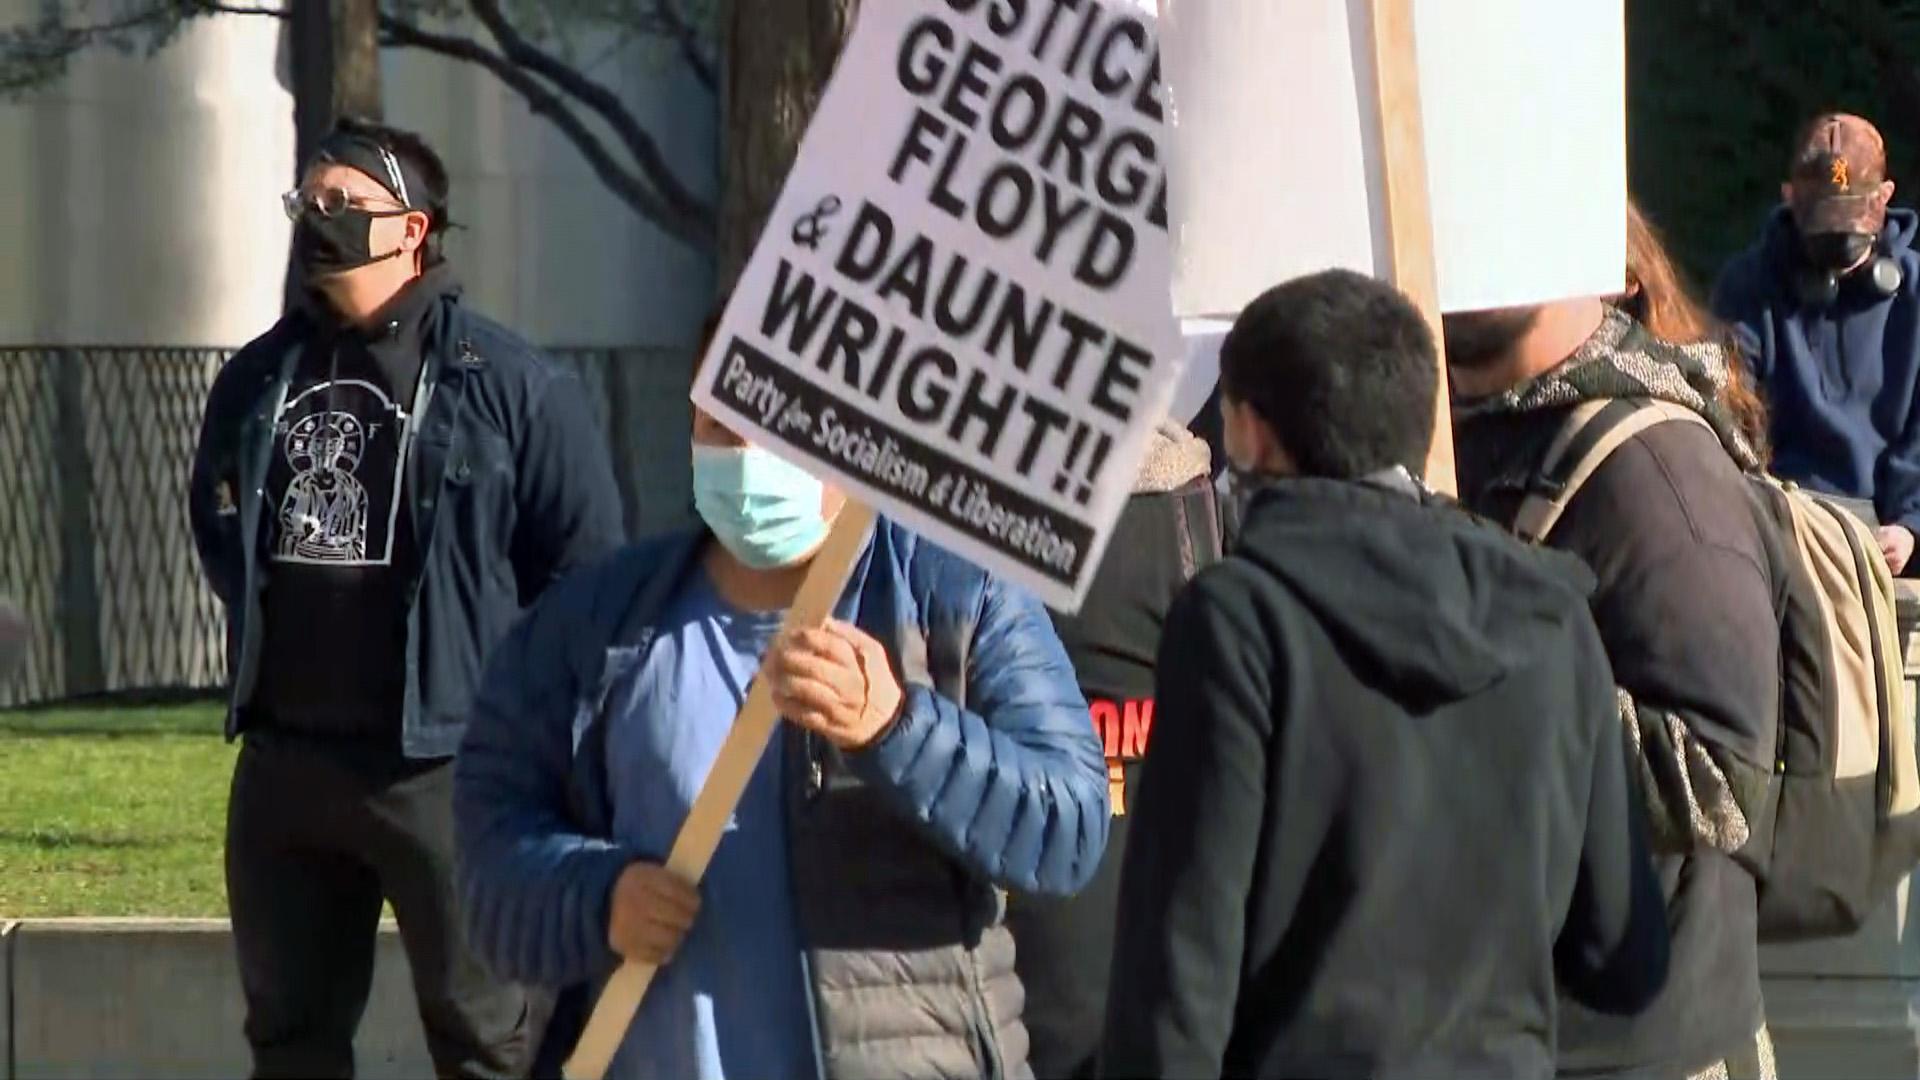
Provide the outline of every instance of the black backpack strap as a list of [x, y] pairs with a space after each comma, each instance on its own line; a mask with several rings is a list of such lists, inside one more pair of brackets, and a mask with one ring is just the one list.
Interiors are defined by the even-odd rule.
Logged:
[[1521, 506], [1513, 529], [1527, 543], [1544, 543], [1574, 497], [1611, 454], [1640, 432], [1664, 422], [1690, 422], [1712, 431], [1711, 424], [1690, 409], [1669, 402], [1635, 398], [1591, 400], [1574, 408], [1551, 444]]

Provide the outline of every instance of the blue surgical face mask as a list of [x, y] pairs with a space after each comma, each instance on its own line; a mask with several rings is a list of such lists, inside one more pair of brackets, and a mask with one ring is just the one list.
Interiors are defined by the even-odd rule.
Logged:
[[696, 444], [692, 448], [693, 493], [696, 509], [722, 545], [741, 562], [754, 569], [771, 569], [794, 565], [817, 549], [826, 536], [828, 525], [822, 514], [823, 484], [803, 470], [757, 447], [719, 447]]

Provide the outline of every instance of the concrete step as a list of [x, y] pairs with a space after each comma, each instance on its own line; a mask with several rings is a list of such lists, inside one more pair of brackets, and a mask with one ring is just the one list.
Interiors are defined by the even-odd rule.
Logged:
[[1846, 977], [1774, 977], [1763, 980], [1767, 1015], [1776, 1050], [1780, 1076], [1789, 1080], [1913, 1080], [1920, 1075], [1920, 1036], [1915, 1035], [1914, 1008], [1920, 993], [1920, 980]]
[[[26, 921], [0, 927], [0, 952], [4, 952], [6, 971], [0, 982], [0, 1065], [13, 1080], [64, 1078], [195, 1078], [248, 1075], [251, 1060], [242, 1032], [244, 1006], [228, 921], [224, 920], [79, 919]], [[356, 1045], [359, 1076], [375, 1078], [427, 1077], [434, 1073], [425, 1048], [404, 952], [394, 926], [387, 924], [378, 937], [373, 989]]]

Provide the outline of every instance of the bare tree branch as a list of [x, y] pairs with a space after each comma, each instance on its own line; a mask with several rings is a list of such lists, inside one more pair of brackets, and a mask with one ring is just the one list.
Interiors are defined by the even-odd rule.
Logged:
[[[717, 211], [680, 179], [653, 137], [613, 91], [533, 43], [511, 26], [497, 0], [467, 0], [467, 5], [502, 48], [498, 52], [468, 37], [427, 30], [407, 19], [385, 12], [378, 17], [382, 44], [420, 49], [481, 66], [520, 96], [534, 113], [547, 119], [579, 150], [599, 179], [627, 206], [669, 235], [699, 251], [712, 247]], [[10, 43], [25, 71], [0, 70], [0, 94], [25, 91], [59, 75], [70, 58], [94, 43], [124, 44], [131, 35], [149, 31], [161, 42], [188, 19], [216, 15], [288, 18], [291, 12], [283, 5], [234, 3], [227, 0], [151, 0], [118, 19], [79, 27], [52, 25], [13, 34]], [[674, 0], [652, 0], [639, 6], [629, 25], [672, 42], [698, 78], [711, 87], [715, 65], [699, 48], [700, 30]], [[571, 105], [582, 107], [605, 120], [633, 163], [625, 164]]]
[[623, 52], [637, 39], [632, 28], [623, 28], [620, 33], [607, 43], [590, 59], [579, 65], [583, 73], [590, 73], [600, 70], [606, 62]]
[[140, 10], [109, 22], [86, 26], [60, 28], [62, 38], [90, 40], [124, 33], [177, 17], [176, 13], [163, 6]]
[[49, 13], [37, 26], [22, 25], [0, 28], [0, 46], [4, 46], [4, 53], [0, 55], [0, 95], [9, 96], [29, 91], [64, 73], [66, 66], [75, 55], [97, 42], [121, 45], [128, 35], [145, 29], [163, 35], [181, 16], [164, 3], [133, 11], [111, 21], [92, 25], [68, 26]]
[[718, 93], [718, 77], [714, 60], [700, 49], [700, 35], [698, 30], [680, 9], [676, 0], [653, 0], [658, 17], [665, 27], [665, 35], [677, 41], [682, 59], [700, 82], [711, 92]]
[[639, 123], [615, 93], [527, 40], [508, 21], [496, 0], [468, 0], [471, 11], [485, 25], [511, 63], [543, 77], [603, 118], [621, 139], [644, 174], [675, 212], [711, 230], [715, 217], [714, 208], [691, 191], [674, 173], [655, 139]]
[[[144, 8], [137, 8], [119, 18], [99, 23], [78, 26], [46, 25], [37, 31], [12, 30], [7, 37], [18, 52], [5, 59], [24, 60], [31, 64], [59, 64], [95, 43], [120, 43], [136, 31], [151, 29], [163, 31], [190, 18], [210, 14], [265, 15], [285, 18], [283, 9], [241, 6], [207, 0], [162, 0]], [[13, 89], [29, 89], [33, 79], [45, 73], [34, 73]]]
[[683, 214], [663, 200], [648, 183], [622, 169], [606, 147], [558, 95], [506, 57], [467, 38], [427, 31], [404, 21], [383, 14], [380, 27], [385, 44], [417, 48], [482, 66], [521, 96], [532, 112], [549, 120], [578, 148], [602, 183], [633, 210], [671, 236], [698, 250], [711, 244], [711, 223]]
[[195, 14], [226, 14], [248, 16], [268, 16], [285, 19], [289, 13], [285, 8], [273, 8], [212, 2], [208, 0], [190, 0], [189, 5]]

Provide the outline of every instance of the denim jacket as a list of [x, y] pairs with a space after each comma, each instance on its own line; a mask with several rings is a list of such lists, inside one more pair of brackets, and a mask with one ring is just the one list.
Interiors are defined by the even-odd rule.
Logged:
[[[404, 491], [420, 557], [407, 581], [406, 679], [402, 742], [408, 758], [448, 757], [456, 750], [487, 650], [505, 634], [522, 609], [569, 569], [602, 556], [623, 542], [621, 505], [608, 453], [580, 381], [501, 327], [464, 309], [452, 295], [437, 300], [421, 334], [425, 362], [410, 404], [415, 423]], [[262, 648], [262, 601], [267, 583], [265, 491], [277, 417], [286, 400], [303, 349], [320, 331], [312, 315], [295, 311], [230, 359], [215, 379], [204, 417], [189, 487], [189, 512], [194, 538], [209, 583], [227, 608], [230, 697], [227, 734], [232, 739], [248, 726]]]

